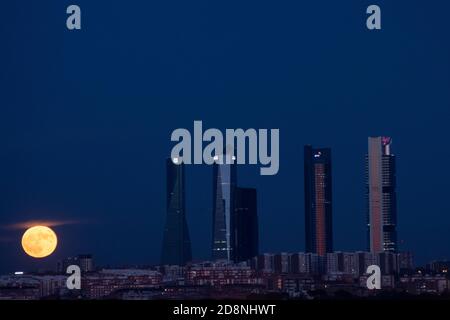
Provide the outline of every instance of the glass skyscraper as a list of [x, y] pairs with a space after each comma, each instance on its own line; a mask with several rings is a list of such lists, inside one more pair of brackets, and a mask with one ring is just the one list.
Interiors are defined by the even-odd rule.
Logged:
[[232, 150], [228, 150], [223, 154], [215, 156], [215, 162], [213, 165], [213, 227], [212, 260], [226, 260], [231, 261], [235, 258], [233, 250], [235, 241], [234, 236], [234, 227], [235, 199], [234, 201], [237, 176], [237, 171], [235, 161], [235, 157]]
[[397, 218], [396, 189], [396, 170], [395, 157], [392, 153], [391, 146], [393, 140], [389, 137], [368, 137], [368, 153], [366, 159], [366, 166], [367, 230], [369, 249], [371, 253], [392, 252], [397, 252], [397, 230], [396, 232]]
[[332, 177], [331, 150], [327, 148], [316, 149], [309, 145], [304, 147], [304, 181], [305, 203], [305, 236], [306, 252], [311, 253], [315, 253], [322, 257], [329, 253], [333, 252], [332, 212]]
[[192, 259], [191, 246], [190, 238], [186, 219], [185, 196], [185, 170], [184, 166], [179, 159], [172, 159], [168, 158], [166, 162], [167, 187], [166, 192], [166, 222], [164, 231], [161, 261], [162, 265], [184, 265]]

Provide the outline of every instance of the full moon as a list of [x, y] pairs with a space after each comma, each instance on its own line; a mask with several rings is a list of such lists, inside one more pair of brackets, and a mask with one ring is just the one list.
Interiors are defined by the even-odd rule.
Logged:
[[36, 258], [43, 258], [48, 256], [52, 254], [56, 248], [57, 244], [57, 236], [53, 230], [45, 226], [35, 226], [28, 229], [24, 234], [22, 238], [22, 246], [25, 252], [30, 256]]

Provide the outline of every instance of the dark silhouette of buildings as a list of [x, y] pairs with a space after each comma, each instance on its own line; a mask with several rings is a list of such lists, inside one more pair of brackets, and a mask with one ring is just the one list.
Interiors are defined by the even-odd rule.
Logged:
[[367, 219], [367, 231], [369, 251], [373, 253], [390, 252], [397, 252], [397, 233], [396, 229], [397, 219], [396, 190], [396, 176], [395, 157], [391, 152], [392, 139], [389, 137], [368, 137], [368, 153], [366, 159], [366, 177]]
[[192, 259], [191, 246], [190, 238], [186, 218], [185, 195], [185, 174], [184, 163], [177, 164], [180, 159], [172, 159], [168, 158], [166, 162], [167, 183], [166, 222], [164, 231], [161, 261], [162, 265], [184, 265]]
[[331, 150], [328, 148], [314, 149], [311, 145], [304, 146], [304, 170], [305, 214], [305, 220], [306, 252], [312, 253], [316, 253], [320, 256], [325, 256], [326, 253], [333, 252], [332, 212], [332, 177]]
[[239, 187], [235, 189], [235, 212], [234, 217], [235, 221], [234, 225], [235, 239], [234, 262], [239, 262], [246, 261], [258, 255], [259, 243], [257, 208], [257, 190], [252, 188], [241, 188]]

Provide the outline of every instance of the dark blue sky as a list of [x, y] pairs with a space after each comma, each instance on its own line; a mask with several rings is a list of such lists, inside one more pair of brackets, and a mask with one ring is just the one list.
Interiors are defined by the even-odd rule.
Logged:
[[[306, 143], [333, 148], [334, 172], [334, 229], [336, 250], [365, 250], [364, 158], [368, 135], [389, 135], [393, 137], [398, 166], [399, 237], [404, 250], [412, 250], [420, 263], [433, 259], [450, 258], [449, 146], [450, 90], [450, 27], [448, 23], [450, 4], [447, 0], [347, 1], [177, 1], [22, 1], [3, 3], [0, 17], [0, 272], [51, 267], [58, 258], [86, 252], [93, 253], [100, 264], [157, 263], [159, 259], [165, 210], [164, 161], [171, 149], [170, 132], [179, 127], [192, 128], [193, 120], [203, 120], [205, 127], [230, 128], [280, 128], [281, 142], [280, 173], [273, 177], [261, 177], [257, 167], [239, 168], [239, 185], [258, 187], [261, 243], [262, 252], [299, 251], [304, 250], [303, 175], [302, 147]], [[187, 167], [188, 220], [195, 259], [209, 258], [212, 206], [212, 167]], [[49, 259], [34, 261], [26, 257], [20, 246], [21, 231], [4, 226], [30, 220], [72, 221], [76, 223], [55, 227], [60, 243], [56, 253]], [[82, 8], [82, 31], [70, 32], [65, 28], [66, 7], [74, 2]], [[366, 7], [375, 3], [382, 7], [382, 31], [370, 32], [365, 28]]]

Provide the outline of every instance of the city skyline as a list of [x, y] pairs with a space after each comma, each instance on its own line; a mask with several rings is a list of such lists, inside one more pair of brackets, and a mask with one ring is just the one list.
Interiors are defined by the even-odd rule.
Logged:
[[[303, 145], [328, 146], [333, 150], [333, 216], [334, 250], [350, 251], [367, 250], [365, 158], [368, 136], [391, 136], [395, 143], [398, 211], [397, 244], [401, 251], [413, 251], [420, 264], [449, 257], [450, 203], [446, 202], [450, 172], [444, 164], [450, 156], [448, 144], [450, 46], [446, 24], [450, 3], [441, 1], [436, 6], [420, 1], [379, 1], [383, 12], [383, 30], [369, 31], [366, 27], [366, 3], [327, 1], [291, 2], [280, 5], [232, 1], [227, 3], [141, 2], [138, 8], [111, 0], [106, 8], [99, 2], [82, 0], [83, 29], [68, 31], [65, 25], [67, 4], [53, 0], [43, 3], [27, 3], [19, 0], [5, 5], [0, 31], [6, 43], [0, 55], [2, 65], [0, 127], [1, 140], [0, 159], [0, 273], [24, 269], [43, 269], [53, 267], [57, 259], [92, 251], [99, 263], [112, 265], [158, 263], [161, 258], [161, 247], [166, 216], [165, 159], [173, 146], [169, 136], [176, 128], [191, 128], [194, 121], [201, 120], [206, 128], [278, 128], [280, 133], [280, 170], [276, 176], [261, 176], [257, 166], [239, 167], [239, 185], [257, 189], [260, 252], [303, 251], [305, 247], [304, 224]], [[186, 171], [186, 210], [193, 254], [200, 260], [211, 259], [212, 198], [211, 167], [191, 166]], [[23, 231], [17, 224], [37, 220], [48, 221], [58, 235], [58, 246], [52, 256], [44, 260], [34, 260], [26, 256], [19, 244]], [[438, 172], [424, 168], [431, 166], [444, 161]]]
[[[80, 299], [89, 300], [113, 299], [117, 300], [200, 299], [210, 299], [218, 296], [224, 299], [241, 299], [258, 298], [311, 300], [338, 297], [349, 299], [365, 299], [382, 298], [384, 293], [389, 293], [390, 299], [410, 297], [432, 296], [436, 299], [447, 299], [450, 285], [448, 275], [450, 262], [434, 260], [425, 266], [415, 266], [413, 252], [397, 252], [396, 215], [396, 168], [391, 136], [368, 137], [368, 152], [366, 157], [367, 243], [368, 251], [345, 252], [333, 249], [332, 196], [332, 163], [331, 148], [314, 148], [310, 145], [304, 145], [304, 173], [305, 199], [304, 207], [306, 252], [259, 253], [258, 197], [256, 188], [245, 188], [238, 185], [237, 154], [228, 148], [220, 155], [215, 156], [216, 162], [211, 165], [213, 181], [212, 218], [212, 260], [200, 261], [193, 258], [186, 214], [186, 195], [185, 164], [178, 158], [166, 158], [166, 219], [163, 235], [160, 265], [112, 266], [97, 265], [92, 254], [80, 254], [60, 260], [54, 270], [23, 271], [0, 275], [0, 300]], [[80, 270], [78, 287], [74, 290], [69, 285], [67, 275], [76, 265]], [[373, 275], [370, 270], [375, 267], [379, 270], [377, 290], [373, 290], [368, 284]]]
[[[227, 147], [221, 155], [216, 155], [213, 166], [213, 221], [212, 236], [213, 240], [211, 261], [224, 260], [231, 262], [239, 262], [248, 261], [258, 255], [259, 241], [259, 229], [257, 213], [256, 189], [240, 188], [237, 183], [237, 175], [236, 152]], [[396, 171], [395, 156], [392, 152], [392, 138], [384, 136], [368, 137], [368, 152], [366, 156], [367, 245], [368, 251], [373, 254], [390, 253], [397, 253], [397, 209], [396, 186]], [[330, 253], [334, 253], [333, 246], [332, 191], [332, 154], [330, 148], [314, 148], [310, 145], [304, 145], [304, 183], [305, 189], [304, 208], [305, 230], [305, 253], [313, 253], [324, 258]], [[167, 159], [169, 167], [179, 165], [179, 173], [184, 171], [184, 163], [179, 164], [179, 159]], [[184, 209], [184, 173], [182, 184], [183, 203]], [[169, 187], [173, 178], [168, 174], [167, 183]], [[187, 261], [172, 264], [185, 265]]]
[[[250, 260], [259, 255], [259, 235], [261, 231], [258, 224], [257, 209], [257, 189], [239, 187], [237, 181], [239, 165], [235, 164], [236, 154], [227, 148], [222, 155], [218, 155], [216, 162], [208, 167], [212, 167], [213, 189], [212, 214], [213, 218], [212, 239], [215, 239], [212, 245], [212, 257], [204, 261], [216, 261], [225, 260], [238, 263]], [[331, 148], [314, 148], [310, 145], [304, 145], [304, 172], [305, 198], [303, 215], [305, 220], [305, 250], [292, 251], [291, 254], [303, 252], [316, 254], [320, 257], [326, 257], [328, 253], [344, 252], [333, 248], [332, 200], [332, 167]], [[353, 251], [380, 254], [386, 252], [397, 253], [397, 241], [382, 244], [381, 240], [397, 239], [397, 234], [385, 234], [383, 224], [378, 223], [378, 232], [382, 234], [374, 240], [370, 221], [374, 220], [372, 211], [376, 211], [378, 222], [383, 221], [394, 224], [394, 233], [396, 224], [396, 174], [395, 157], [391, 150], [393, 138], [384, 136], [368, 137], [368, 153], [365, 160], [366, 168], [367, 232], [367, 251], [359, 250]], [[202, 260], [196, 258], [192, 252], [186, 213], [185, 164], [176, 159], [166, 158], [166, 218], [161, 249], [161, 265], [176, 265], [183, 266], [189, 263]], [[388, 196], [377, 194], [374, 206], [370, 201], [372, 189], [388, 192]], [[371, 171], [377, 172], [377, 179], [373, 179]], [[377, 240], [378, 249], [374, 248]], [[315, 207], [322, 207], [316, 211]], [[315, 217], [320, 213], [322, 217]], [[222, 164], [221, 159], [226, 160]]]
[[[229, 231], [222, 229], [220, 233], [229, 243], [223, 253], [217, 255], [213, 250], [211, 259], [203, 259], [204, 261], [227, 260], [231, 262], [247, 261], [254, 256], [244, 253], [245, 258], [240, 259], [241, 251], [239, 254], [235, 252], [238, 247], [238, 223], [257, 224], [256, 188], [243, 188], [238, 186], [237, 180], [237, 168], [241, 166], [233, 163], [236, 156], [227, 149], [224, 153], [230, 164], [215, 164], [205, 167], [212, 167], [214, 203], [228, 203], [222, 207], [213, 205], [213, 216], [219, 215], [225, 217], [218, 225], [213, 223], [212, 235], [223, 226], [229, 225]], [[166, 180], [167, 198], [166, 225], [164, 229], [162, 242], [161, 265], [184, 265], [189, 262], [202, 260], [194, 256], [191, 250], [189, 231], [186, 218], [185, 181], [185, 164], [179, 164], [176, 159], [166, 158]], [[331, 148], [314, 148], [310, 145], [304, 145], [304, 176], [305, 190], [308, 190], [307, 185], [312, 183], [323, 188], [321, 203], [331, 209], [323, 209], [323, 217], [332, 215], [331, 186]], [[368, 138], [368, 146], [369, 152], [366, 156], [366, 171], [369, 172], [371, 155], [379, 162], [375, 166], [376, 171], [380, 170], [380, 176], [386, 177], [382, 182], [383, 186], [388, 185], [390, 192], [394, 192], [392, 207], [396, 216], [395, 177], [395, 157], [391, 151], [393, 138], [382, 136]], [[323, 244], [322, 251], [311, 247], [298, 251], [280, 250], [284, 252], [296, 252], [315, 253], [323, 257], [327, 253], [342, 252], [342, 250], [330, 248], [329, 243], [333, 241], [333, 232], [328, 231], [333, 226], [322, 224], [322, 241], [314, 240]], [[366, 251], [361, 249], [353, 252], [370, 252], [377, 253], [398, 251], [396, 242], [381, 249], [373, 250], [370, 224], [368, 224]], [[237, 213], [248, 207], [254, 208], [254, 217], [244, 222], [239, 220]], [[305, 193], [305, 204], [303, 214], [306, 222], [312, 218], [306, 218], [312, 214], [308, 209], [314, 199], [309, 201], [307, 195], [311, 193], [313, 188]], [[249, 246], [257, 249], [241, 248], [244, 252], [258, 252], [259, 240], [251, 240], [241, 238], [244, 242], [253, 241]], [[261, 232], [256, 224], [256, 233], [253, 228], [246, 236], [255, 235], [258, 239]], [[236, 196], [240, 193], [249, 193], [253, 200], [244, 199], [243, 196]], [[366, 199], [369, 199], [369, 177], [366, 173], [367, 184]], [[305, 223], [305, 236], [308, 241], [308, 229]], [[318, 185], [315, 181], [318, 175], [321, 181]], [[229, 217], [224, 214], [228, 209]], [[370, 219], [370, 215], [367, 211], [367, 219]], [[318, 173], [316, 164], [320, 167]], [[149, 263], [154, 266], [159, 263]]]

